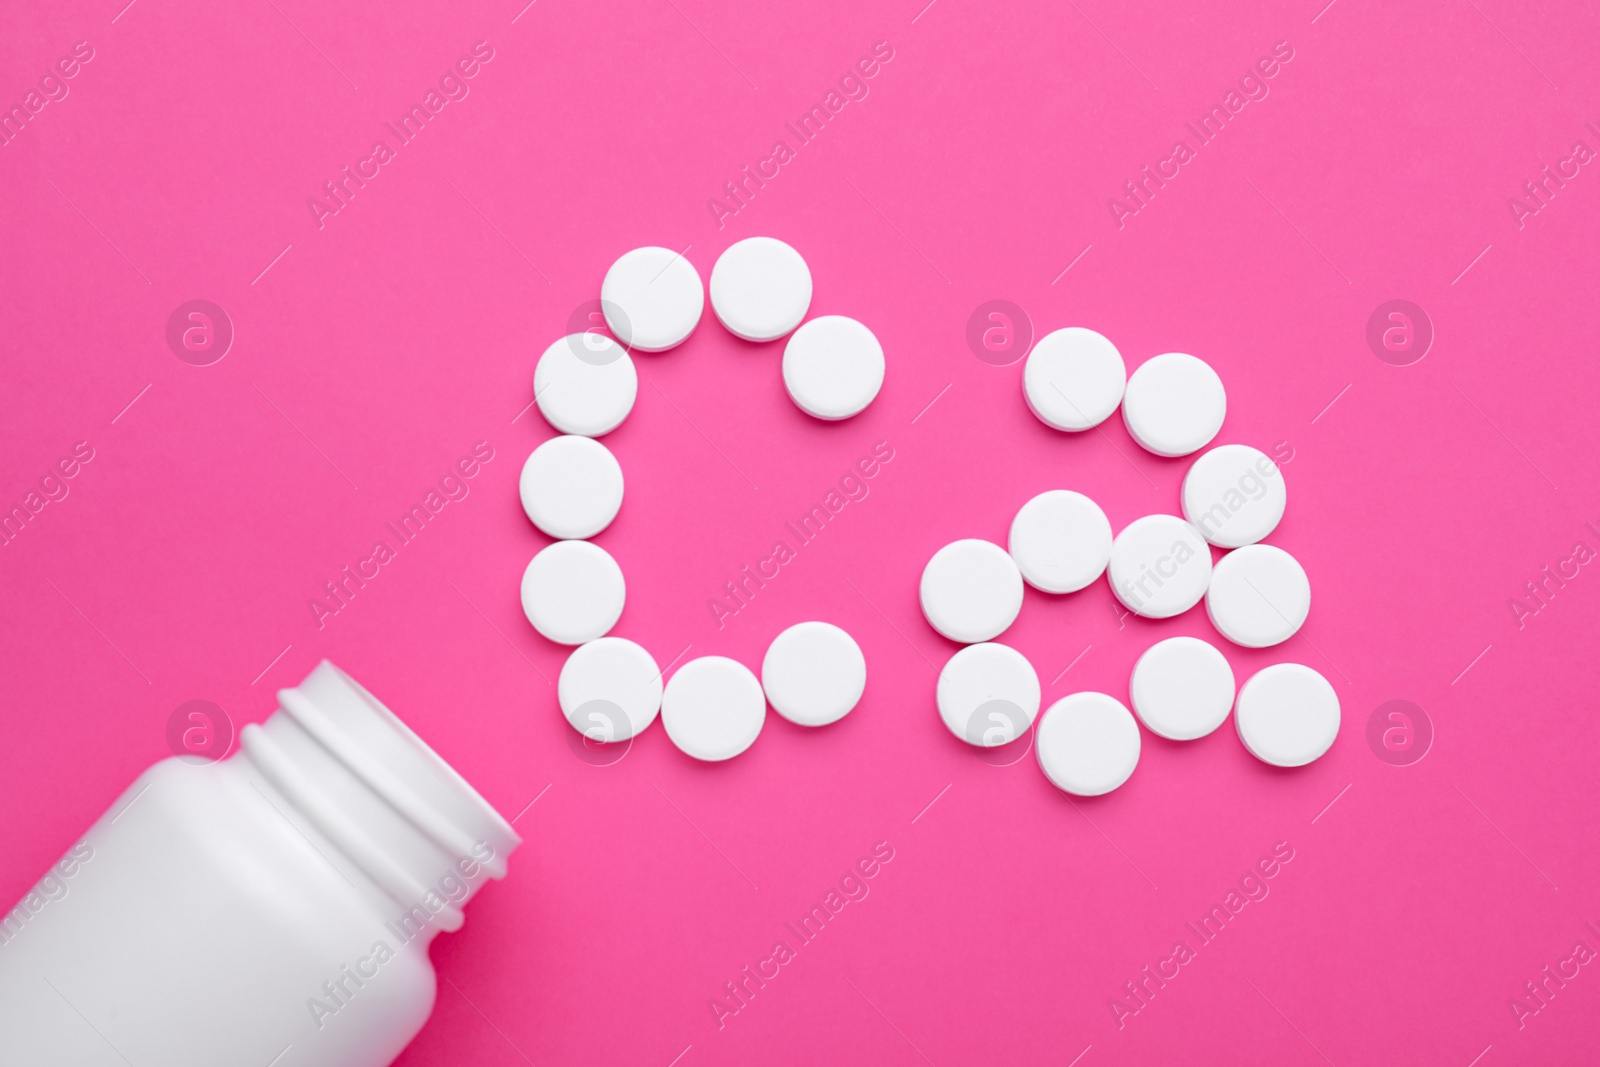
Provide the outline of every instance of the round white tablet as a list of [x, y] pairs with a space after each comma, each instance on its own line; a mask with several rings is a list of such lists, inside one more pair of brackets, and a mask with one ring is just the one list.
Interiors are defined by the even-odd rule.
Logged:
[[811, 319], [794, 332], [785, 347], [781, 368], [786, 388], [797, 407], [819, 419], [836, 420], [852, 417], [868, 406], [878, 393], [885, 376], [885, 359], [882, 347], [867, 326], [845, 316], [831, 315]]
[[623, 500], [624, 483], [621, 467], [607, 446], [587, 436], [567, 435], [546, 440], [531, 453], [522, 469], [519, 488], [522, 505], [530, 520], [543, 532], [557, 539], [590, 538], [607, 527], [615, 517]]
[[558, 679], [558, 700], [563, 714], [574, 729], [596, 742], [624, 742], [644, 731], [655, 719], [660, 707], [663, 689], [660, 671], [652, 656], [638, 644], [621, 637], [602, 637], [579, 646], [567, 658]]
[[1142, 741], [1134, 717], [1119, 700], [1099, 692], [1078, 692], [1056, 702], [1043, 714], [1036, 736], [1037, 755], [1041, 768], [1052, 783], [1067, 793], [1096, 797], [1120, 787], [1132, 774], [1138, 763]]
[[936, 701], [943, 722], [957, 738], [978, 747], [998, 747], [1020, 738], [1032, 723], [1041, 703], [1041, 686], [1033, 667], [1023, 655], [1008, 646], [993, 642], [971, 645], [956, 652], [942, 668], [937, 682]]
[[1268, 544], [1249, 545], [1224, 555], [1215, 567], [1206, 597], [1207, 613], [1220, 634], [1237, 644], [1255, 649], [1285, 642], [1304, 624], [1310, 608], [1311, 590], [1304, 569], [1289, 553]]
[[1194, 356], [1181, 353], [1168, 353], [1152, 358], [1137, 368], [1128, 380], [1123, 405], [1123, 417], [1130, 434], [1143, 448], [1158, 455], [1172, 457], [1187, 455], [1207, 445], [1219, 431], [1226, 413], [1226, 394], [1220, 378], [1208, 364]]
[[995, 544], [979, 539], [963, 539], [945, 545], [928, 561], [920, 580], [920, 602], [926, 619], [938, 632], [956, 642], [971, 643], [988, 641], [1006, 630], [1018, 616], [1023, 600], [1023, 582], [1017, 566], [1009, 554]]
[[1113, 592], [1130, 611], [1149, 618], [1167, 618], [1184, 612], [1202, 600], [1211, 579], [1212, 565], [1209, 545], [1192, 525], [1174, 516], [1157, 514], [1137, 519], [1117, 535], [1111, 548], [1108, 575]]
[[1025, 396], [1030, 409], [1042, 421], [1057, 429], [1076, 432], [1090, 429], [1107, 419], [1122, 401], [1127, 379], [1124, 361], [1114, 344], [1098, 332], [1078, 326], [1053, 331], [1039, 340], [1028, 355], [1023, 376]]
[[679, 345], [692, 333], [702, 314], [705, 295], [699, 273], [681, 254], [662, 247], [642, 247], [623, 254], [607, 271], [601, 289], [602, 308], [611, 331], [628, 347], [647, 352], [660, 352]]
[[712, 305], [719, 320], [732, 333], [749, 341], [762, 342], [774, 340], [793, 330], [803, 320], [813, 293], [812, 277], [806, 262], [792, 246], [774, 238], [757, 236], [734, 243], [719, 256], [711, 272], [709, 286]]
[[1280, 470], [1268, 456], [1251, 446], [1230, 444], [1211, 449], [1195, 460], [1184, 479], [1181, 495], [1184, 515], [1211, 544], [1226, 548], [1236, 548], [1261, 541], [1276, 528], [1286, 508], [1286, 485]]
[[1046, 593], [1066, 593], [1080, 590], [1098, 579], [1107, 567], [1112, 547], [1112, 530], [1106, 515], [1090, 498], [1070, 490], [1052, 490], [1035, 496], [1019, 510], [1011, 525], [1008, 543], [1010, 554], [1027, 583]]
[[749, 669], [734, 660], [716, 655], [692, 659], [676, 671], [665, 687], [660, 708], [663, 725], [669, 737], [681, 751], [697, 759], [708, 761], [726, 760], [747, 750], [762, 730], [767, 705], [760, 683]]
[[614, 430], [630, 413], [637, 395], [638, 381], [635, 365], [623, 347], [603, 333], [587, 332], [565, 336], [550, 345], [539, 358], [533, 380], [534, 396], [541, 413], [550, 424], [564, 433], [596, 437]]
[[1310, 763], [1325, 753], [1336, 739], [1341, 717], [1339, 700], [1332, 686], [1317, 671], [1297, 663], [1282, 663], [1266, 667], [1250, 678], [1239, 691], [1235, 712], [1235, 722], [1240, 738], [1250, 752], [1263, 762], [1282, 767], [1296, 767]]
[[1133, 668], [1129, 689], [1133, 708], [1149, 730], [1169, 740], [1192, 740], [1211, 734], [1226, 718], [1235, 700], [1235, 676], [1225, 656], [1208, 641], [1181, 635], [1158, 642], [1143, 653]]
[[787, 628], [772, 641], [763, 660], [760, 677], [767, 701], [783, 717], [801, 726], [820, 726], [836, 722], [853, 709], [863, 693], [866, 681], [866, 663], [861, 649], [845, 630], [826, 622], [810, 621]]
[[618, 620], [625, 604], [625, 583], [621, 569], [608, 552], [588, 541], [562, 539], [542, 549], [526, 567], [521, 584], [521, 601], [526, 616], [538, 632], [556, 644], [579, 645], [603, 636]]

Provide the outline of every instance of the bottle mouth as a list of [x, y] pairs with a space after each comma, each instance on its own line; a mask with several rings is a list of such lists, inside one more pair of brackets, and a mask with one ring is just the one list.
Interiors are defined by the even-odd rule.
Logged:
[[504, 878], [507, 857], [522, 841], [508, 821], [452, 767], [381, 701], [330, 661], [323, 660], [295, 690], [280, 691], [281, 706], [340, 761], [417, 828], [458, 859], [474, 858], [473, 845], [488, 844], [494, 856], [482, 864], [493, 878]]
[[[404, 795], [409, 792], [472, 843], [484, 842], [492, 847], [496, 858], [486, 865], [497, 879], [505, 875], [505, 859], [522, 841], [509, 822], [414, 731], [362, 685], [331, 662], [324, 659], [294, 691], [308, 699], [342, 735], [319, 739], [337, 746], [335, 755], [397, 808], [406, 803]], [[291, 706], [284, 705], [290, 714], [307, 725]], [[369, 777], [362, 768], [378, 772]]]
[[[335, 846], [402, 907], [438, 929], [457, 930], [463, 921], [461, 908], [487, 878], [504, 878], [510, 853], [522, 843], [514, 829], [467, 781], [378, 699], [332, 663], [323, 660], [297, 688], [278, 691], [282, 719], [275, 715], [265, 726], [247, 726], [240, 741], [258, 767]], [[308, 775], [314, 765], [327, 769]]]

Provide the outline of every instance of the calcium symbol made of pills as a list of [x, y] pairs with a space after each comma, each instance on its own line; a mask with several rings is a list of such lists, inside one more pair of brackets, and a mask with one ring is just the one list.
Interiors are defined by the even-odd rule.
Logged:
[[[1246, 445], [1226, 444], [1200, 454], [1184, 478], [1178, 514], [1145, 515], [1114, 535], [1100, 506], [1073, 489], [1051, 489], [1024, 503], [1011, 524], [1007, 548], [974, 537], [949, 543], [933, 556], [922, 573], [919, 598], [927, 621], [942, 635], [964, 645], [939, 672], [936, 701], [943, 723], [959, 739], [985, 752], [1007, 746], [1032, 729], [1039, 766], [1057, 787], [1092, 796], [1119, 788], [1135, 771], [1141, 747], [1138, 723], [1173, 741], [1205, 737], [1232, 713], [1246, 749], [1267, 763], [1296, 767], [1322, 756], [1338, 733], [1339, 700], [1321, 674], [1298, 663], [1265, 667], [1237, 690], [1225, 657], [1207, 642], [1187, 637], [1158, 642], [1136, 663], [1129, 687], [1133, 710], [1109, 694], [1083, 691], [1057, 701], [1042, 713], [1038, 675], [1022, 654], [996, 641], [1022, 610], [1024, 583], [1051, 595], [1069, 595], [1106, 575], [1113, 594], [1133, 615], [1172, 618], [1204, 602], [1212, 624], [1226, 639], [1251, 649], [1277, 645], [1299, 631], [1310, 609], [1310, 584], [1301, 565], [1284, 550], [1259, 543], [1277, 527], [1287, 503], [1282, 474], [1268, 456]], [[557, 700], [575, 732], [597, 742], [594, 708], [606, 708], [607, 737], [629, 744], [659, 716], [675, 745], [698, 760], [724, 760], [746, 751], [760, 733], [768, 704], [799, 725], [818, 726], [840, 719], [859, 702], [867, 674], [860, 648], [845, 631], [825, 622], [802, 622], [778, 635], [764, 657], [761, 678], [734, 660], [711, 655], [687, 661], [669, 680], [642, 646], [607, 634], [621, 615], [627, 592], [620, 567], [607, 551], [586, 540], [604, 529], [622, 506], [622, 467], [598, 438], [621, 425], [636, 401], [639, 380], [631, 351], [664, 352], [687, 341], [703, 317], [706, 289], [691, 262], [668, 248], [644, 247], [623, 254], [606, 273], [597, 306], [615, 340], [594, 330], [595, 301], [577, 329], [546, 347], [534, 374], [535, 404], [562, 434], [536, 447], [523, 469], [519, 493], [530, 520], [555, 540], [530, 561], [522, 581], [523, 610], [536, 630], [554, 642], [576, 646], [561, 671]], [[1127, 431], [1142, 448], [1164, 457], [1185, 457], [1206, 448], [1222, 428], [1227, 406], [1223, 382], [1206, 362], [1186, 353], [1158, 354], [1128, 374], [1117, 346], [1093, 329], [1070, 327], [1050, 332], [1028, 350], [1022, 383], [1028, 408], [1046, 425], [1069, 434], [1093, 429], [1121, 408]], [[713, 312], [730, 333], [754, 344], [788, 338], [780, 366], [785, 387], [797, 407], [820, 420], [852, 418], [876, 399], [886, 371], [883, 349], [868, 327], [843, 315], [806, 318], [813, 292], [810, 270], [798, 250], [772, 237], [736, 241], [717, 259], [709, 284]], [[1211, 546], [1228, 552], [1213, 568]]]

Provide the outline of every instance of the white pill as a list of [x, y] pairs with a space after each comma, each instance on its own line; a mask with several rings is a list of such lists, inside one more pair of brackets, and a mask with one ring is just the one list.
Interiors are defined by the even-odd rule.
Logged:
[[1087, 328], [1071, 327], [1052, 331], [1036, 343], [1028, 355], [1022, 381], [1028, 406], [1040, 420], [1057, 429], [1075, 432], [1090, 429], [1107, 419], [1122, 401], [1127, 380], [1125, 364], [1115, 345], [1101, 334]]
[[866, 684], [866, 665], [863, 653], [852, 637], [842, 629], [826, 622], [812, 621], [791, 626], [776, 637], [767, 650], [761, 667], [761, 682], [768, 702], [783, 718], [802, 726], [820, 726], [836, 722], [853, 709], [859, 700]]
[[557, 539], [588, 539], [606, 528], [616, 516], [623, 499], [624, 485], [621, 467], [607, 446], [587, 436], [567, 435], [546, 440], [531, 453], [522, 469], [519, 488], [522, 505], [530, 520], [543, 532]]
[[1211, 580], [1211, 550], [1199, 532], [1186, 521], [1170, 515], [1150, 515], [1136, 520], [1115, 536], [1107, 572], [1114, 594], [1132, 612], [1150, 618], [1168, 618], [1188, 610], [1202, 599]]
[[766, 703], [761, 684], [749, 669], [734, 660], [718, 656], [695, 658], [682, 666], [668, 682], [662, 696], [661, 715], [664, 728], [675, 745], [686, 754], [704, 761], [726, 760], [746, 751], [759, 735], [765, 719]]
[[1035, 588], [1048, 593], [1067, 593], [1083, 589], [1100, 577], [1107, 567], [1113, 541], [1110, 523], [1101, 508], [1085, 495], [1068, 490], [1052, 490], [1035, 496], [1019, 509], [1010, 528], [1008, 548], [1024, 579]]
[[1020, 738], [1031, 725], [1041, 703], [1041, 686], [1033, 667], [1023, 655], [1008, 646], [993, 642], [971, 645], [956, 652], [940, 671], [936, 692], [938, 710], [945, 725], [958, 738], [977, 747], [997, 747]]
[[1250, 678], [1239, 691], [1234, 720], [1241, 740], [1252, 754], [1262, 761], [1279, 767], [1299, 767], [1324, 755], [1338, 735], [1341, 715], [1339, 700], [1332, 686], [1316, 671], [1300, 664], [1282, 663], [1266, 667]]
[[1055, 702], [1043, 715], [1036, 736], [1037, 758], [1046, 776], [1061, 790], [1077, 795], [1096, 796], [1108, 793], [1125, 783], [1137, 766], [1142, 742], [1135, 718], [1121, 702], [1106, 694], [1095, 692], [1079, 692]]
[[534, 396], [541, 413], [550, 424], [564, 433], [598, 437], [615, 429], [631, 411], [636, 399], [638, 384], [636, 368], [629, 354], [609, 336], [594, 331], [565, 336], [550, 345], [539, 358], [533, 380]]
[[1130, 681], [1130, 697], [1136, 714], [1153, 733], [1171, 740], [1192, 740], [1211, 734], [1226, 718], [1235, 700], [1235, 676], [1225, 656], [1210, 643], [1194, 637], [1182, 636], [1162, 640], [1145, 651], [1134, 666]]
[[1227, 639], [1244, 647], [1260, 648], [1278, 644], [1292, 636], [1304, 624], [1310, 608], [1311, 590], [1304, 569], [1289, 553], [1268, 544], [1249, 545], [1224, 555], [1215, 567], [1206, 597], [1207, 612], [1215, 628]]
[[521, 584], [521, 601], [526, 616], [538, 632], [556, 644], [579, 645], [603, 636], [618, 620], [625, 604], [625, 583], [621, 569], [606, 550], [585, 540], [561, 540], [542, 549], [526, 567]]
[[1195, 460], [1184, 479], [1181, 495], [1184, 515], [1211, 544], [1226, 548], [1236, 548], [1261, 541], [1276, 528], [1286, 509], [1286, 484], [1276, 464], [1261, 451], [1246, 445], [1230, 444], [1211, 449]]
[[805, 261], [793, 247], [775, 238], [757, 236], [734, 243], [719, 256], [711, 272], [709, 284], [711, 302], [718, 319], [734, 334], [749, 341], [764, 342], [782, 337], [802, 322], [813, 294], [812, 276]]
[[920, 583], [921, 608], [930, 625], [947, 638], [968, 644], [992, 640], [1010, 626], [1019, 613], [1023, 598], [1022, 577], [1014, 560], [998, 545], [979, 539], [963, 539], [945, 545], [927, 562]]
[[657, 353], [679, 345], [691, 334], [700, 319], [704, 304], [704, 291], [698, 271], [681, 254], [662, 247], [642, 247], [623, 254], [608, 270], [601, 288], [602, 311], [613, 334], [630, 348]]
[[1143, 448], [1158, 455], [1172, 457], [1187, 455], [1207, 445], [1219, 431], [1226, 414], [1226, 394], [1220, 378], [1208, 364], [1194, 356], [1181, 353], [1168, 353], [1152, 358], [1137, 368], [1128, 380], [1123, 405], [1123, 417], [1130, 434]]
[[595, 742], [621, 742], [636, 736], [656, 720], [664, 690], [659, 669], [652, 656], [638, 644], [621, 637], [602, 637], [579, 646], [567, 658], [558, 679], [558, 702], [571, 727]]
[[781, 368], [786, 388], [796, 405], [814, 417], [827, 420], [847, 419], [863, 410], [877, 396], [885, 376], [885, 359], [882, 347], [867, 326], [845, 316], [831, 315], [811, 319], [794, 332], [785, 347]]

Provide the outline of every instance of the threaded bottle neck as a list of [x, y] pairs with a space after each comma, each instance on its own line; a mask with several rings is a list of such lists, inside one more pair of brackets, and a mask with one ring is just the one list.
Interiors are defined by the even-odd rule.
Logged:
[[513, 828], [456, 772], [378, 700], [331, 663], [324, 661], [298, 687], [279, 691], [280, 709], [260, 725], [248, 725], [241, 733], [241, 753], [333, 850], [377, 891], [391, 899], [395, 915], [410, 935], [429, 939], [438, 929], [455, 930], [463, 924], [462, 908], [487, 879], [505, 877], [507, 856], [521, 843]]

